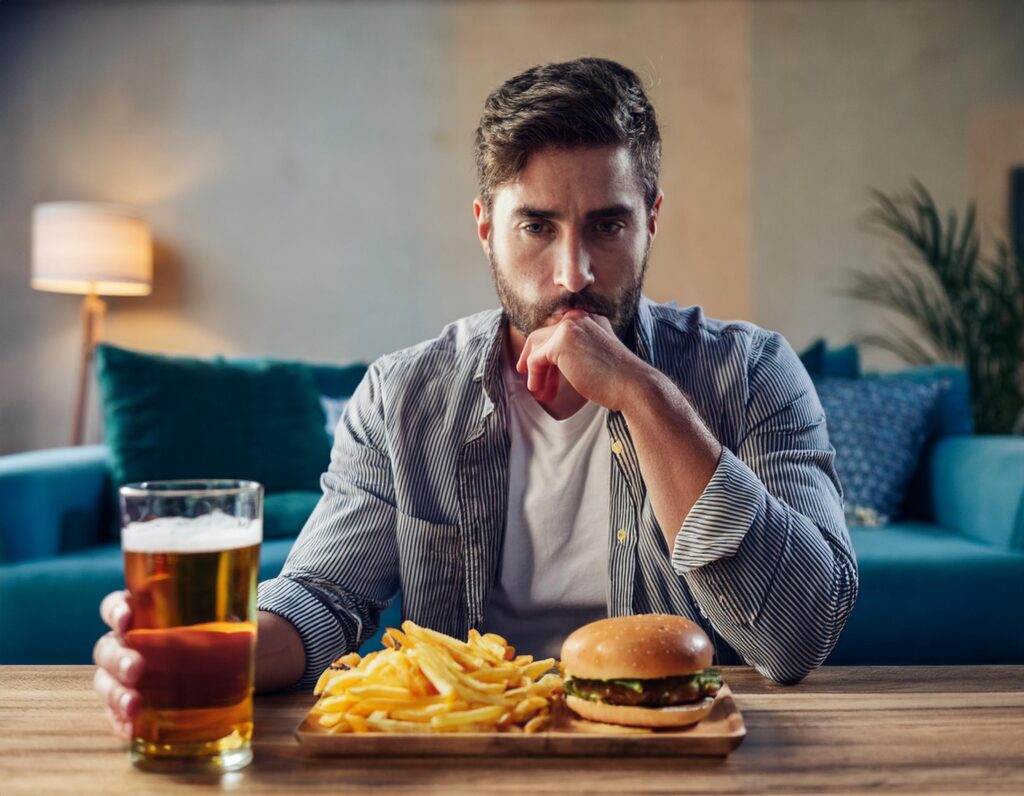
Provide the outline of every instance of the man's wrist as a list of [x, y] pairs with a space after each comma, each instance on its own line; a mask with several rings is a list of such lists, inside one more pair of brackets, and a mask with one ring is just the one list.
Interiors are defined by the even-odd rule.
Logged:
[[659, 416], [670, 406], [675, 406], [680, 399], [686, 400], [674, 383], [665, 374], [642, 360], [637, 359], [636, 366], [625, 380], [615, 410], [622, 414], [628, 425], [642, 417]]
[[298, 631], [288, 620], [272, 612], [260, 610], [257, 615], [258, 622], [256, 660], [256, 680], [255, 687], [257, 692], [277, 691], [294, 685], [304, 674], [306, 666], [306, 659], [304, 646]]

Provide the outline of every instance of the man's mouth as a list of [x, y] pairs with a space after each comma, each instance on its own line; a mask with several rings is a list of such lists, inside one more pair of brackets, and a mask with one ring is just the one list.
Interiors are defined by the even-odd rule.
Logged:
[[561, 307], [550, 314], [549, 318], [552, 324], [557, 323], [570, 313], [575, 313], [581, 317], [588, 315], [604, 315], [600, 311], [587, 307], [570, 307]]
[[591, 311], [579, 308], [561, 308], [563, 309], [556, 310], [550, 317], [553, 323], [557, 323], [563, 319], [568, 313], [572, 312], [584, 314], [593, 314]]

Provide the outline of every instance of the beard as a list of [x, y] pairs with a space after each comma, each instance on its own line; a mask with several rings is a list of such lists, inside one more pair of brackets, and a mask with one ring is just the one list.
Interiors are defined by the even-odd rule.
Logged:
[[510, 280], [501, 273], [491, 246], [488, 255], [492, 277], [499, 300], [509, 323], [526, 337], [537, 329], [543, 327], [552, 314], [561, 310], [577, 309], [606, 317], [620, 340], [628, 344], [641, 295], [650, 251], [649, 245], [644, 253], [640, 271], [636, 279], [623, 287], [614, 296], [606, 297], [594, 292], [590, 286], [577, 293], [567, 293], [547, 301], [531, 304], [520, 295]]

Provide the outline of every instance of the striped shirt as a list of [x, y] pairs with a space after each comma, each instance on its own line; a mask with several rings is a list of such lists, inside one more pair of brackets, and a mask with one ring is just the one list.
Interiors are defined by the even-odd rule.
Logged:
[[[785, 338], [749, 323], [706, 318], [701, 308], [657, 305], [644, 298], [638, 308], [632, 338], [634, 353], [673, 380], [724, 448], [712, 478], [683, 522], [671, 551], [655, 518], [628, 428], [620, 412], [607, 412], [609, 443], [614, 454], [610, 490], [608, 614], [614, 616], [655, 612], [682, 615], [700, 624], [714, 641], [716, 664], [746, 663], [771, 680], [794, 684], [823, 662], [832, 649], [856, 599], [858, 578], [824, 414], [809, 376]], [[323, 494], [291, 550], [280, 576], [260, 584], [258, 606], [286, 618], [303, 638], [307, 667], [298, 687], [310, 687], [333, 658], [360, 645], [375, 633], [380, 613], [401, 590], [403, 618], [460, 638], [481, 624], [498, 569], [507, 509], [509, 435], [501, 368], [505, 318], [498, 309], [450, 323], [437, 338], [381, 358], [371, 365], [337, 425], [329, 468], [321, 477]]]

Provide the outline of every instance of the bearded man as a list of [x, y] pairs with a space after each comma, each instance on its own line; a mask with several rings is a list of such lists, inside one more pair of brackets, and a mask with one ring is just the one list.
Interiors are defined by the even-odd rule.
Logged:
[[[436, 338], [374, 362], [338, 424], [322, 497], [298, 538], [279, 577], [260, 584], [257, 688], [311, 687], [331, 660], [375, 635], [380, 613], [400, 592], [404, 619], [462, 638], [472, 628], [500, 633], [525, 653], [556, 656], [564, 637], [579, 625], [606, 616], [659, 612], [684, 616], [700, 624], [714, 641], [716, 664], [745, 662], [777, 682], [796, 683], [827, 658], [855, 601], [858, 577], [822, 408], [806, 372], [784, 337], [749, 324], [705, 318], [701, 308], [655, 305], [640, 293], [663, 199], [658, 184], [661, 144], [655, 113], [636, 74], [615, 62], [589, 58], [535, 67], [507, 81], [488, 97], [475, 139], [480, 192], [473, 204], [478, 233], [502, 307], [455, 321]], [[133, 687], [145, 662], [120, 642], [131, 616], [122, 593], [108, 597], [101, 612], [114, 630], [97, 645], [97, 689], [112, 708], [115, 727], [126, 733], [138, 699]]]

